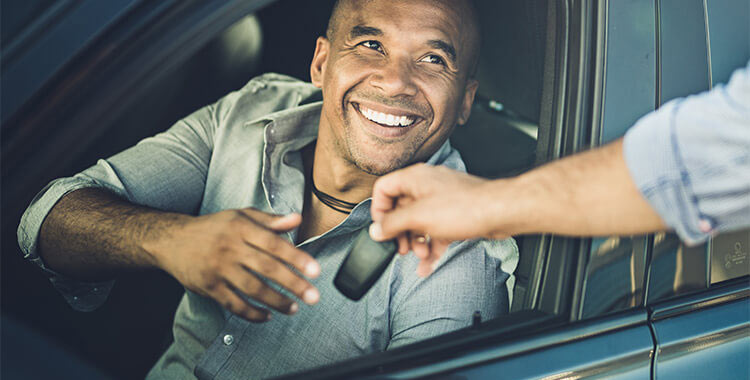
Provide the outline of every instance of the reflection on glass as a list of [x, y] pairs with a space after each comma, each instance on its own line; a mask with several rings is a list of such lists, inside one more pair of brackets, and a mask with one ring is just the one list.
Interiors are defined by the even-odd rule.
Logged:
[[682, 243], [676, 235], [671, 233], [657, 233], [654, 238], [654, 245], [649, 283], [648, 295], [649, 303], [677, 295], [686, 293], [696, 290], [707, 288], [707, 244], [694, 247], [689, 247]]
[[743, 276], [750, 274], [750, 261], [747, 254], [750, 250], [750, 229], [720, 235], [714, 238], [711, 243], [711, 284]]
[[640, 305], [643, 300], [643, 282], [645, 269], [646, 239], [644, 235], [634, 237], [613, 237], [592, 239], [591, 252], [587, 270], [582, 317], [585, 318], [625, 309]]

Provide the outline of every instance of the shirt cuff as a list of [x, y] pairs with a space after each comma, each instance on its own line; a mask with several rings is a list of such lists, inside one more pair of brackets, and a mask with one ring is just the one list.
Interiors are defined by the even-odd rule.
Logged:
[[17, 233], [19, 244], [25, 258], [38, 266], [49, 278], [54, 287], [62, 294], [71, 307], [79, 311], [92, 311], [99, 307], [106, 299], [115, 281], [89, 282], [80, 281], [58, 273], [47, 267], [38, 253], [38, 238], [42, 223], [55, 204], [66, 194], [79, 189], [89, 187], [101, 187], [94, 181], [81, 176], [68, 178], [64, 178], [53, 181], [40, 191], [23, 214]]
[[635, 125], [627, 131], [623, 143], [624, 157], [631, 176], [637, 187], [651, 206], [661, 217], [667, 225], [674, 229], [682, 240], [690, 245], [699, 244], [709, 238], [712, 222], [701, 215], [688, 175], [681, 158], [674, 125], [675, 115], [681, 104], [681, 98], [664, 104], [660, 109], [639, 119]]

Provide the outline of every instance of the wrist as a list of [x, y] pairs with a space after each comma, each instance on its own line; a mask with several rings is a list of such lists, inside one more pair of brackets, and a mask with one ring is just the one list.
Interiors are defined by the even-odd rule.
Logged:
[[189, 215], [173, 213], [155, 215], [156, 219], [149, 223], [147, 229], [140, 240], [139, 248], [144, 255], [144, 258], [150, 266], [158, 268], [167, 271], [168, 258], [173, 255], [175, 248], [180, 245], [180, 242], [185, 241], [185, 228], [195, 217]]
[[538, 215], [529, 211], [534, 203], [533, 199], [536, 189], [523, 177], [515, 177], [513, 178], [493, 180], [483, 186], [481, 204], [485, 205], [484, 210], [485, 217], [483, 222], [488, 228], [490, 237], [498, 238], [533, 232], [533, 227], [536, 223], [535, 219]]

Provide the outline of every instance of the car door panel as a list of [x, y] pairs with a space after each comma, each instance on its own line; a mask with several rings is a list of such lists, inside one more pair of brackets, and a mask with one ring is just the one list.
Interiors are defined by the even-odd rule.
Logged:
[[741, 281], [725, 294], [705, 293], [689, 296], [677, 302], [667, 303], [653, 308], [654, 332], [657, 342], [654, 371], [655, 379], [750, 379], [750, 291], [746, 290], [747, 285]]
[[[698, 247], [688, 247], [680, 243], [676, 236], [659, 234], [655, 237], [652, 251], [647, 302], [652, 311], [652, 322], [656, 344], [653, 377], [657, 379], [695, 379], [750, 378], [750, 318], [749, 285], [746, 277], [728, 281], [719, 286], [711, 286], [711, 274], [717, 262], [714, 241]], [[736, 43], [717, 43], [718, 51], [711, 52], [709, 41], [719, 41], [709, 35], [714, 26], [727, 22], [733, 25], [717, 28], [717, 34], [727, 37], [729, 32], [748, 28], [747, 6], [730, 1], [717, 2], [705, 0], [658, 0], [659, 89], [657, 98], [660, 105], [672, 99], [705, 91], [727, 74], [727, 63], [746, 56], [747, 49], [739, 48], [732, 51], [728, 46]], [[746, 45], [747, 33], [731, 37]], [[712, 62], [714, 56], [719, 57], [719, 66], [714, 70]], [[730, 7], [735, 9], [732, 17], [725, 17]]]
[[[502, 357], [502, 359], [476, 366], [438, 374], [427, 378], [444, 379], [494, 379], [503, 378], [503, 374], [507, 374], [514, 379], [559, 379], [597, 377], [605, 376], [609, 379], [644, 379], [650, 376], [653, 343], [652, 336], [646, 322], [646, 313], [642, 311], [631, 311], [566, 327], [557, 332], [549, 332], [545, 339], [558, 344], [541, 344], [521, 355], [495, 354], [491, 355], [491, 351], [474, 353], [474, 355], [488, 355], [488, 357]], [[409, 376], [389, 378], [413, 378]]]

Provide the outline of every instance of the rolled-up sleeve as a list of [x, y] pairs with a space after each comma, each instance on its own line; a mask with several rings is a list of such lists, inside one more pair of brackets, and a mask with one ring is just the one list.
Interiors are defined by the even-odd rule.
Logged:
[[18, 241], [25, 258], [37, 264], [49, 277], [55, 288], [60, 291], [73, 308], [83, 311], [93, 310], [104, 302], [114, 281], [94, 283], [82, 282], [55, 272], [45, 265], [38, 253], [38, 239], [41, 226], [48, 213], [63, 196], [78, 189], [94, 187], [105, 189], [133, 203], [147, 206], [162, 210], [186, 213], [197, 213], [202, 198], [213, 145], [213, 136], [219, 121], [215, 112], [216, 104], [199, 110], [177, 123], [165, 132], [143, 140], [134, 146], [105, 160], [99, 160], [97, 164], [71, 177], [54, 180], [37, 194], [23, 215], [18, 230]]
[[750, 63], [748, 66], [735, 72], [726, 86], [718, 86], [711, 91], [668, 102], [657, 111], [643, 117], [626, 134], [624, 141], [624, 154], [631, 176], [644, 197], [668, 225], [675, 230], [682, 240], [690, 244], [701, 243], [714, 233], [750, 226]]

